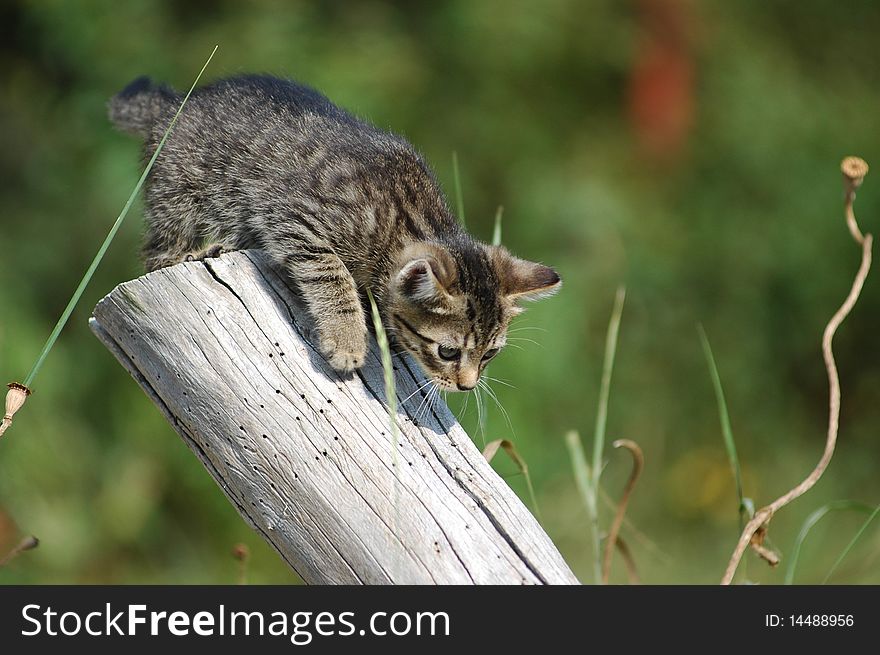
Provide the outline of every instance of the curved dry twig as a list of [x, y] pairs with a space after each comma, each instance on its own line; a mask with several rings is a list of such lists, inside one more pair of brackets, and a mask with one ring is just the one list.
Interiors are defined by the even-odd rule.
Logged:
[[849, 230], [853, 238], [862, 248], [861, 263], [849, 293], [844, 302], [827, 324], [822, 337], [822, 351], [829, 381], [829, 419], [825, 449], [819, 462], [811, 473], [798, 485], [768, 505], [758, 510], [745, 527], [730, 560], [721, 583], [729, 586], [746, 549], [750, 546], [766, 559], [767, 550], [762, 546], [767, 527], [775, 512], [802, 495], [816, 484], [826, 469], [833, 455], [838, 435], [841, 392], [838, 372], [832, 349], [832, 341], [837, 329], [848, 315], [857, 301], [871, 266], [873, 235], [861, 233], [855, 218], [853, 207], [856, 189], [860, 186], [868, 170], [868, 165], [859, 157], [847, 157], [841, 164], [845, 185], [845, 214]]
[[618, 535], [616, 539], [616, 546], [624, 562], [627, 573], [628, 581], [629, 585], [639, 585], [641, 582], [636, 566], [635, 561], [629, 548], [626, 542]]
[[[644, 466], [644, 458], [642, 450], [636, 442], [626, 439], [621, 439], [613, 442], [613, 448], [626, 448], [633, 457], [633, 465], [631, 473], [623, 492], [605, 544], [602, 572], [602, 583], [607, 585], [609, 578], [612, 558], [615, 545], [620, 549], [625, 558], [629, 551], [619, 540], [619, 533], [624, 517], [627, 505], [632, 492]], [[628, 565], [628, 571], [632, 568]]]
[[847, 221], [847, 225], [854, 240], [859, 244], [863, 244], [864, 238], [860, 230], [855, 217], [853, 208], [856, 192], [861, 185], [869, 169], [867, 163], [862, 159], [858, 157], [847, 157], [841, 163], [841, 171], [844, 177], [845, 189], [845, 216]]

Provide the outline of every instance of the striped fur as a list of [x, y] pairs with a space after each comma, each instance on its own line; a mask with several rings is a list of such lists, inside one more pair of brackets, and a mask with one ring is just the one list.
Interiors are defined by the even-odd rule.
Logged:
[[[366, 349], [365, 289], [373, 290], [385, 325], [398, 346], [412, 353], [435, 383], [447, 389], [472, 389], [489, 358], [504, 345], [508, 322], [520, 310], [516, 302], [553, 293], [560, 285], [559, 276], [548, 267], [515, 258], [504, 249], [479, 243], [464, 231], [450, 210], [436, 179], [418, 152], [406, 140], [360, 121], [308, 87], [271, 77], [248, 75], [220, 81], [195, 91], [150, 175], [146, 189], [146, 232], [143, 255], [148, 271], [226, 250], [257, 248], [266, 251], [298, 287], [316, 323], [318, 347], [334, 368], [345, 373], [363, 365]], [[173, 90], [140, 78], [109, 101], [110, 118], [119, 129], [143, 137], [146, 156], [154, 150], [181, 99]]]

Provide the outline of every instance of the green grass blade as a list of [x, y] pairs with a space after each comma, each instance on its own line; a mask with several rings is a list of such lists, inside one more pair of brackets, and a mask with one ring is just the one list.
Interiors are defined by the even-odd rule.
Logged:
[[592, 547], [594, 568], [593, 572], [595, 585], [601, 583], [601, 548], [598, 527], [598, 508], [597, 497], [593, 483], [593, 477], [579, 433], [575, 431], [571, 431], [566, 434], [565, 438], [572, 464], [576, 485], [583, 501], [587, 515], [590, 528], [590, 539]]
[[84, 291], [114, 238], [161, 151], [180, 114], [187, 102], [192, 92], [218, 49], [216, 45], [199, 72], [177, 111], [123, 208], [98, 251], [48, 338], [42, 350], [26, 378], [23, 385], [30, 387], [34, 378], [54, 345], [80, 299]]
[[592, 519], [592, 513], [596, 507], [595, 499], [593, 496], [593, 487], [591, 481], [591, 474], [589, 466], [579, 433], [576, 431], [569, 431], [565, 436], [566, 444], [569, 452], [576, 484], [578, 490], [583, 500], [588, 513]]
[[454, 188], [455, 192], [458, 217], [461, 223], [466, 226], [466, 222], [460, 173], [458, 156], [456, 151], [453, 151], [452, 156], [453, 168]]
[[396, 418], [397, 412], [397, 399], [394, 372], [390, 347], [386, 332], [382, 323], [380, 314], [372, 293], [368, 288], [367, 293], [371, 308], [371, 312], [378, 345], [381, 353], [385, 391], [388, 406], [390, 430], [392, 435], [393, 461], [396, 467], [397, 461], [397, 452], [399, 436], [398, 426]]
[[589, 496], [594, 556], [594, 574], [597, 585], [601, 580], [601, 562], [602, 558], [597, 501], [599, 489], [606, 432], [607, 415], [610, 393], [610, 387], [616, 354], [620, 323], [626, 295], [625, 287], [620, 286], [617, 291], [606, 335], [605, 349], [595, 424], [590, 482], [591, 490]]
[[822, 582], [823, 585], [826, 584], [834, 572], [846, 557], [868, 528], [880, 511], [880, 504], [872, 512], [840, 555], [826, 575]]
[[789, 585], [793, 584], [795, 572], [799, 559], [802, 546], [810, 531], [825, 515], [832, 511], [843, 510], [855, 510], [870, 514], [874, 508], [862, 502], [847, 500], [828, 502], [810, 514], [805, 520], [795, 540], [790, 556], [783, 584]]
[[706, 361], [708, 366], [717, 403], [722, 435], [735, 482], [738, 501], [741, 527], [750, 518], [754, 511], [754, 506], [750, 499], [744, 498], [744, 493], [740, 465], [731, 426], [728, 409], [715, 359], [706, 333], [701, 323], [697, 325], [698, 331]]
[[496, 211], [492, 241], [492, 245], [496, 246], [500, 246], [502, 242], [502, 226], [503, 206], [499, 205]]
[[[387, 401], [389, 425], [392, 438], [392, 462], [395, 478], [392, 499], [394, 514], [393, 524], [395, 531], [400, 519], [400, 493], [398, 455], [399, 433], [397, 418], [397, 398], [394, 371], [391, 352], [389, 342], [378, 308], [371, 290], [367, 289], [367, 295], [370, 303], [372, 319], [381, 356], [385, 391]], [[400, 568], [399, 554], [394, 557], [393, 569], [396, 573]]]
[[592, 480], [594, 498], [598, 496], [598, 489], [604, 449], [608, 407], [610, 392], [610, 387], [616, 354], [619, 330], [626, 292], [624, 287], [620, 287], [617, 291], [611, 317], [609, 323], [606, 337], [605, 350], [595, 426], [592, 460], [592, 469], [595, 473]]

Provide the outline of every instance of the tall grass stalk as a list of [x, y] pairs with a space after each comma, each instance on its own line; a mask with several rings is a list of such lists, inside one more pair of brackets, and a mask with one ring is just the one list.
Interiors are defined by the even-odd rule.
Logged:
[[565, 436], [566, 446], [567, 446], [572, 464], [576, 486], [581, 496], [590, 518], [592, 518], [592, 508], [596, 503], [592, 496], [594, 492], [591, 480], [591, 475], [590, 466], [587, 460], [580, 435], [577, 431], [571, 430]]
[[380, 349], [386, 399], [388, 408], [390, 432], [392, 436], [393, 460], [395, 467], [397, 466], [397, 455], [399, 436], [399, 431], [396, 418], [397, 412], [397, 399], [394, 372], [390, 347], [386, 332], [382, 323], [380, 314], [372, 293], [368, 288], [367, 293], [370, 304], [373, 323], [376, 334], [377, 343]]
[[855, 545], [861, 538], [871, 524], [880, 512], [880, 504], [872, 512], [859, 529], [852, 539], [844, 549], [824, 578], [822, 584], [826, 584], [833, 574]]
[[504, 208], [500, 204], [496, 211], [492, 239], [492, 245], [496, 246], [500, 246], [502, 242], [502, 219]]
[[874, 508], [867, 504], [861, 502], [848, 500], [841, 500], [827, 503], [814, 511], [806, 518], [795, 540], [790, 556], [783, 584], [789, 585], [793, 583], [795, 573], [803, 543], [811, 530], [821, 519], [831, 511], [844, 510], [854, 510], [870, 514]]
[[[390, 432], [392, 437], [392, 467], [394, 471], [394, 480], [392, 498], [392, 503], [394, 511], [394, 523], [395, 533], [400, 517], [400, 498], [398, 453], [399, 431], [397, 420], [397, 397], [392, 355], [387, 334], [382, 323], [380, 314], [371, 290], [367, 289], [367, 293], [371, 309], [371, 314], [381, 358]], [[399, 553], [393, 564], [393, 570], [397, 572], [400, 568]]]
[[[576, 485], [585, 507], [587, 513], [591, 544], [593, 551], [593, 572], [595, 584], [601, 584], [602, 579], [601, 568], [601, 551], [597, 552], [601, 547], [598, 528], [598, 501], [596, 492], [593, 485], [593, 476], [580, 435], [577, 431], [570, 431], [564, 436], [572, 464]], [[611, 509], [617, 508], [613, 502], [608, 502]]]
[[730, 421], [728, 409], [719, 373], [707, 335], [701, 323], [697, 327], [704, 354], [709, 370], [718, 408], [719, 417], [723, 439], [735, 482], [739, 507], [740, 531], [754, 513], [754, 505], [751, 499], [744, 497], [741, 469]]
[[458, 156], [456, 151], [453, 151], [452, 155], [454, 187], [458, 217], [462, 224], [466, 226], [466, 222], [463, 197]]
[[179, 107], [137, 183], [129, 196], [127, 201], [73, 294], [61, 316], [49, 336], [42, 350], [23, 383], [26, 387], [30, 387], [33, 381], [66, 324], [114, 238], [151, 170], [190, 96], [219, 47], [215, 46], [211, 54], [205, 62]]
[[601, 582], [601, 562], [602, 556], [598, 509], [599, 489], [606, 432], [607, 416], [611, 382], [616, 353], [620, 323], [626, 295], [625, 287], [618, 287], [606, 336], [605, 350], [595, 423], [590, 482], [590, 492], [586, 497], [592, 530], [592, 539], [594, 555], [594, 571], [596, 583]]

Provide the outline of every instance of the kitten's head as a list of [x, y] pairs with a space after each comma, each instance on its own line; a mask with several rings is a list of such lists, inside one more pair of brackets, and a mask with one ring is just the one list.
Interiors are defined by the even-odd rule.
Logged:
[[510, 320], [524, 309], [518, 304], [525, 300], [534, 300], [554, 294], [561, 285], [561, 278], [552, 268], [516, 258], [502, 247], [484, 245], [467, 240], [451, 245], [422, 242], [411, 245], [402, 252], [392, 275], [387, 306], [386, 324], [392, 326], [396, 341], [415, 357], [429, 378], [442, 389], [468, 391], [475, 387], [485, 366], [504, 347]]

